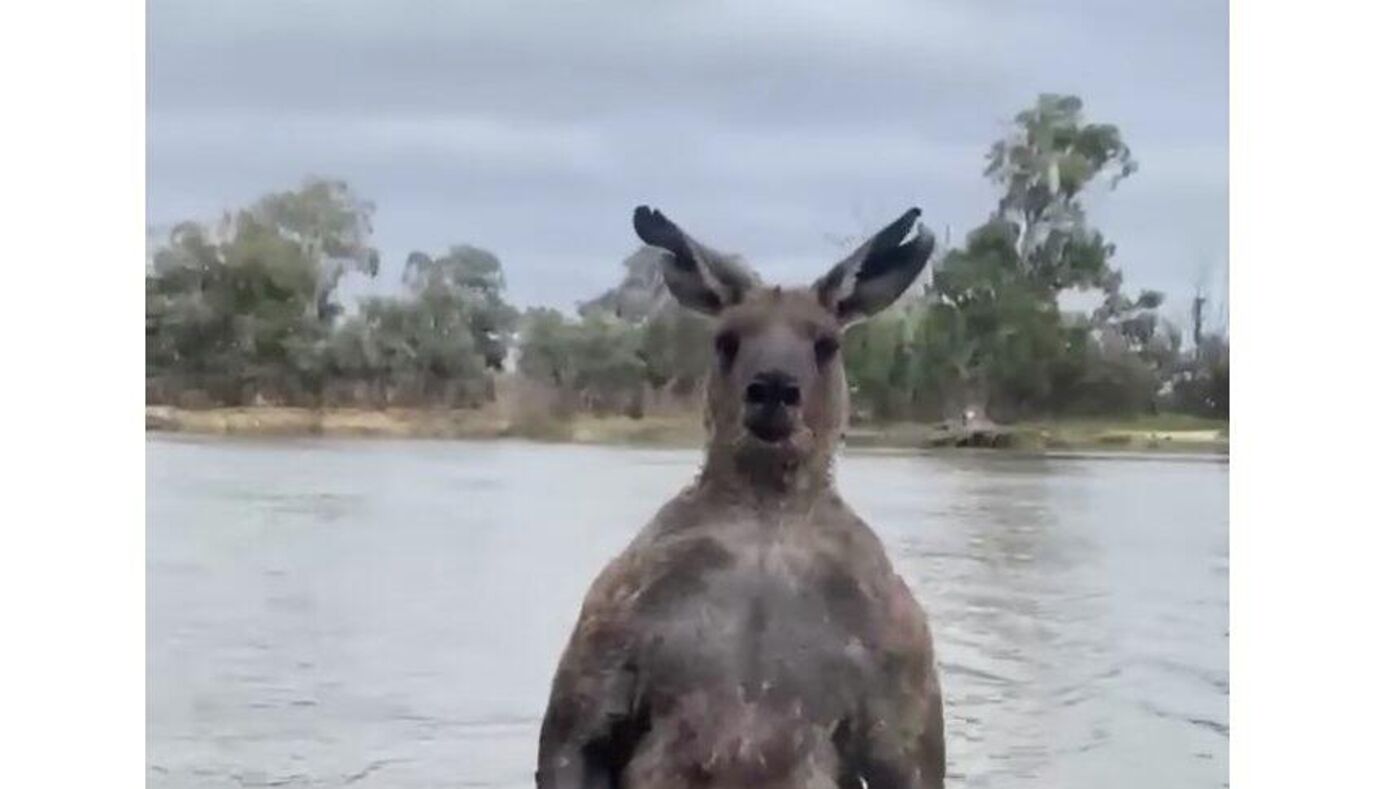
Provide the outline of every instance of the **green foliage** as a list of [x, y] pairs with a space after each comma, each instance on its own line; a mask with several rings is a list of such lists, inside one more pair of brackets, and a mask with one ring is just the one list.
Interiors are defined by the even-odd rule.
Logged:
[[671, 299], [642, 323], [639, 354], [644, 364], [647, 383], [655, 389], [666, 389], [678, 395], [685, 396], [695, 392], [704, 378], [709, 364], [710, 323], [704, 318], [682, 308]]
[[365, 243], [370, 207], [357, 201], [341, 183], [311, 180], [301, 191], [270, 196], [227, 217], [212, 229], [186, 222], [174, 228], [166, 245], [155, 252], [147, 276], [147, 370], [157, 392], [196, 390], [218, 402], [236, 403], [260, 396], [293, 401], [318, 396], [324, 380], [323, 358], [332, 323], [340, 309], [333, 299], [334, 284], [351, 267], [370, 272], [377, 264], [377, 253]]
[[843, 342], [847, 379], [858, 411], [857, 418], [885, 421], [905, 416], [908, 408], [912, 360], [911, 356], [910, 323], [904, 313], [891, 310], [849, 330]]
[[570, 356], [573, 330], [567, 318], [559, 311], [548, 308], [529, 308], [524, 315], [520, 342], [519, 371], [527, 377], [562, 390], [572, 386], [573, 376]]
[[[1132, 298], [1122, 291], [1123, 274], [1112, 266], [1116, 248], [1088, 222], [1081, 195], [1102, 181], [1111, 189], [1138, 169], [1117, 127], [1086, 122], [1079, 98], [1046, 94], [1016, 118], [1007, 136], [989, 149], [985, 174], [1003, 191], [989, 220], [969, 233], [964, 244], [941, 255], [926, 291], [848, 332], [843, 347], [855, 418], [876, 421], [947, 419], [974, 410], [1005, 421], [1042, 414], [1088, 413], [1135, 414], [1165, 405], [1214, 414], [1205, 392], [1226, 374], [1210, 378], [1181, 353], [1181, 332], [1159, 315], [1164, 295], [1146, 290]], [[603, 378], [616, 374], [623, 390], [636, 385], [634, 352], [640, 358], [644, 385], [652, 390], [692, 394], [711, 360], [708, 323], [679, 309], [666, 292], [655, 251], [642, 248], [626, 260], [620, 285], [581, 305], [582, 322], [551, 312], [537, 315], [522, 347], [522, 370], [535, 379], [603, 409], [620, 398], [601, 395]], [[1060, 296], [1073, 289], [1102, 291], [1104, 303], [1089, 315], [1063, 314]], [[588, 336], [608, 337], [609, 346], [583, 350]], [[640, 340], [623, 329], [635, 326]]]
[[1186, 413], [1219, 418], [1229, 418], [1229, 340], [1221, 334], [1204, 334], [1189, 363], [1182, 365], [1172, 380], [1170, 401], [1171, 407]]
[[1104, 171], [1110, 171], [1110, 185], [1114, 186], [1139, 168], [1115, 125], [1083, 124], [1083, 103], [1078, 97], [1042, 93], [1033, 107], [1017, 114], [1011, 135], [994, 144], [988, 153], [985, 174], [1005, 190], [999, 204], [999, 214], [1021, 216], [1034, 223], [1053, 213], [1064, 213], [1072, 209], [1079, 194]]
[[1005, 190], [991, 219], [970, 233], [963, 248], [948, 251], [938, 265], [920, 323], [918, 359], [923, 396], [939, 401], [929, 410], [950, 414], [973, 408], [1005, 419], [1072, 406], [1075, 388], [1090, 377], [1092, 337], [1061, 314], [1058, 299], [1064, 290], [1097, 288], [1121, 278], [1108, 266], [1115, 249], [1088, 225], [1079, 195], [1106, 172], [1114, 185], [1137, 168], [1115, 127], [1082, 123], [1082, 103], [1075, 97], [1042, 95], [1034, 107], [1017, 115], [1011, 133], [989, 149], [986, 175]]
[[[493, 397], [493, 373], [503, 369], [514, 341], [520, 375], [551, 394], [557, 410], [639, 414], [655, 394], [694, 399], [712, 358], [709, 320], [681, 309], [664, 287], [658, 250], [643, 246], [624, 260], [620, 284], [580, 306], [578, 317], [539, 307], [520, 315], [507, 301], [501, 261], [484, 249], [458, 244], [439, 256], [414, 251], [403, 268], [403, 295], [367, 299], [347, 314], [335, 297], [346, 273], [378, 274], [380, 256], [369, 243], [373, 207], [337, 180], [311, 180], [297, 190], [268, 195], [210, 227], [182, 223], [154, 255], [147, 273], [147, 358], [149, 397], [167, 400], [194, 393], [217, 402], [476, 404]], [[1210, 417], [1228, 417], [1228, 339], [1202, 328], [1204, 296], [1193, 302], [1192, 349], [1182, 350], [1182, 332], [1159, 314], [1165, 298], [1155, 290], [1129, 295], [1114, 261], [1116, 247], [1089, 223], [1081, 197], [1100, 184], [1112, 189], [1139, 168], [1116, 126], [1087, 122], [1078, 97], [1046, 94], [1020, 114], [987, 153], [985, 175], [1002, 191], [988, 219], [935, 261], [932, 280], [887, 312], [849, 331], [842, 346], [856, 418], [879, 421], [944, 419], [973, 410], [1004, 420], [1054, 414], [1136, 414], [1164, 407]], [[1062, 312], [1061, 297], [1071, 291], [1101, 292], [1103, 303], [1086, 315]]]
[[570, 319], [554, 309], [532, 308], [524, 317], [520, 343], [519, 370], [525, 377], [552, 388], [562, 399], [561, 410], [583, 409], [597, 413], [627, 412], [639, 415], [647, 370], [642, 355], [643, 332], [640, 327], [599, 312], [591, 312], [578, 320]]
[[434, 258], [424, 253], [414, 252], [408, 257], [403, 278], [420, 307], [443, 333], [457, 327], [468, 332], [488, 367], [500, 370], [507, 353], [508, 339], [518, 319], [518, 312], [504, 300], [505, 278], [499, 259], [490, 252], [467, 245], [451, 247], [445, 256]]
[[377, 275], [380, 254], [368, 243], [372, 207], [339, 181], [311, 180], [298, 191], [269, 194], [210, 228], [191, 223], [180, 224], [154, 255], [147, 276], [147, 362], [150, 396], [167, 401], [187, 397], [227, 404], [266, 401], [317, 405], [328, 401], [475, 404], [491, 396], [488, 367], [500, 367], [517, 313], [503, 298], [505, 282], [499, 261], [488, 252], [468, 246], [454, 247], [442, 258], [414, 252], [405, 268], [406, 297], [365, 299], [358, 312], [347, 316], [334, 295], [346, 272]]
[[331, 350], [338, 382], [360, 386], [360, 397], [379, 405], [439, 403], [451, 405], [476, 405], [489, 398], [491, 385], [484, 358], [475, 341], [468, 313], [419, 298], [398, 299], [381, 297], [364, 300], [359, 313], [345, 321], [336, 331]]
[[584, 406], [597, 414], [624, 410], [635, 414], [641, 407], [641, 393], [646, 371], [640, 352], [641, 333], [636, 326], [598, 314], [589, 314], [578, 325], [572, 345], [573, 386], [583, 398]]
[[[989, 221], [970, 232], [964, 245], [936, 260], [932, 286], [908, 309], [854, 330], [844, 348], [858, 413], [877, 419], [940, 418], [973, 409], [1004, 420], [1049, 413], [1135, 413], [1155, 409], [1159, 403], [1217, 416], [1228, 415], [1228, 350], [1215, 354], [1216, 365], [1183, 357], [1180, 331], [1158, 315], [1164, 295], [1148, 290], [1131, 299], [1122, 293], [1122, 274], [1110, 265], [1116, 248], [1088, 223], [1081, 195], [1099, 180], [1112, 188], [1139, 168], [1116, 126], [1084, 122], [1082, 101], [1072, 96], [1042, 95], [1035, 106], [1017, 115], [1010, 134], [989, 149], [985, 174], [1004, 191]], [[1105, 303], [1090, 316], [1062, 315], [1059, 297], [1068, 290], [1102, 290]]]
[[328, 318], [340, 309], [331, 299], [345, 272], [356, 271], [373, 277], [378, 274], [379, 252], [368, 244], [374, 205], [358, 198], [343, 181], [312, 178], [298, 190], [267, 195], [241, 214], [240, 219], [246, 218], [280, 240], [298, 249], [304, 258], [316, 263], [315, 297], [319, 318]]
[[1086, 225], [1081, 196], [1085, 189], [1106, 175], [1112, 188], [1139, 168], [1115, 126], [1083, 123], [1081, 101], [1077, 97], [1043, 94], [1034, 107], [1017, 114], [1011, 133], [989, 149], [985, 174], [1004, 190], [992, 222], [998, 236], [1012, 247], [1019, 273], [1045, 296], [1068, 288], [1100, 288], [1110, 273], [1108, 262], [1115, 250], [1100, 234]]

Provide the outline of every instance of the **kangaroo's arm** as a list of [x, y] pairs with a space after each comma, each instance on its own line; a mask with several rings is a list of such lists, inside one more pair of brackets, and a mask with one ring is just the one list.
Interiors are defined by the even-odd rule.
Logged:
[[943, 789], [945, 780], [946, 761], [942, 697], [936, 679], [906, 687], [907, 696], [897, 703], [886, 701], [872, 703], [866, 711], [850, 760], [853, 772], [861, 777], [869, 789]]
[[628, 571], [633, 563], [627, 552], [609, 565], [592, 585], [555, 676], [540, 736], [536, 782], [539, 789], [601, 789], [618, 786], [621, 774], [642, 731], [636, 708], [636, 668], [628, 613], [636, 592], [636, 575]]
[[853, 754], [854, 767], [870, 789], [942, 789], [945, 781], [946, 759], [942, 693], [934, 660], [932, 642], [924, 612], [902, 581], [891, 575], [890, 603], [883, 639], [883, 653], [877, 686], [862, 716]]

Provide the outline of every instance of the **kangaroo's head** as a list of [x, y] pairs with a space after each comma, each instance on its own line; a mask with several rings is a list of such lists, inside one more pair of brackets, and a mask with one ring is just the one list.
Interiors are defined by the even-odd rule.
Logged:
[[767, 287], [734, 256], [721, 254], [695, 241], [660, 212], [644, 206], [634, 212], [634, 228], [644, 242], [664, 250], [662, 272], [668, 288], [681, 305], [715, 318], [713, 358], [707, 385], [706, 423], [710, 434], [706, 469], [728, 471], [749, 482], [788, 481], [802, 477], [804, 470], [825, 477], [847, 416], [848, 396], [841, 351], [843, 329], [882, 310], [895, 301], [917, 277], [934, 249], [934, 237], [921, 227], [906, 241], [920, 213], [912, 208], [809, 286]]

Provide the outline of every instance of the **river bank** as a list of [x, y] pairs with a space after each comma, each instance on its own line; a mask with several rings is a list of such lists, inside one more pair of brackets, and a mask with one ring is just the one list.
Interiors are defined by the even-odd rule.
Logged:
[[[146, 430], [202, 434], [260, 436], [314, 436], [462, 439], [520, 438], [553, 442], [671, 446], [698, 445], [704, 437], [699, 415], [651, 416], [643, 418], [579, 416], [569, 420], [518, 420], [498, 409], [318, 409], [275, 407], [184, 409], [168, 406], [147, 406]], [[1171, 414], [1130, 419], [1055, 419], [999, 426], [990, 440], [974, 439], [955, 428], [918, 423], [853, 425], [846, 435], [849, 446], [924, 449], [977, 445], [1025, 451], [1094, 450], [1228, 453], [1228, 422]]]

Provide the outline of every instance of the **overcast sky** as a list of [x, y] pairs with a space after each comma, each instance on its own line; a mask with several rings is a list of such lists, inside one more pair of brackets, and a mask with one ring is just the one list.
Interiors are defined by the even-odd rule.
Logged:
[[996, 192], [981, 176], [985, 149], [1041, 91], [1079, 94], [1091, 120], [1117, 123], [1143, 166], [1115, 191], [1091, 195], [1090, 217], [1117, 245], [1128, 286], [1167, 290], [1171, 315], [1185, 315], [1190, 292], [1203, 272], [1219, 294], [1227, 267], [1227, 3], [1223, 0], [935, 0], [900, 2], [713, 2], [666, 0], [449, 2], [246, 0], [195, 3], [152, 0], [148, 3], [148, 222], [157, 228], [185, 218], [206, 218], [317, 173], [342, 177], [377, 206], [374, 237], [387, 263], [379, 284], [356, 284], [356, 290], [392, 288], [409, 250], [439, 251], [459, 241], [485, 247], [502, 257], [513, 302], [568, 307], [618, 281], [621, 260], [637, 247], [629, 213], [638, 202], [656, 205], [706, 243], [743, 254], [771, 282], [808, 282], [840, 256], [836, 239], [875, 229], [913, 204], [924, 208], [927, 223], [958, 241], [990, 213]]

